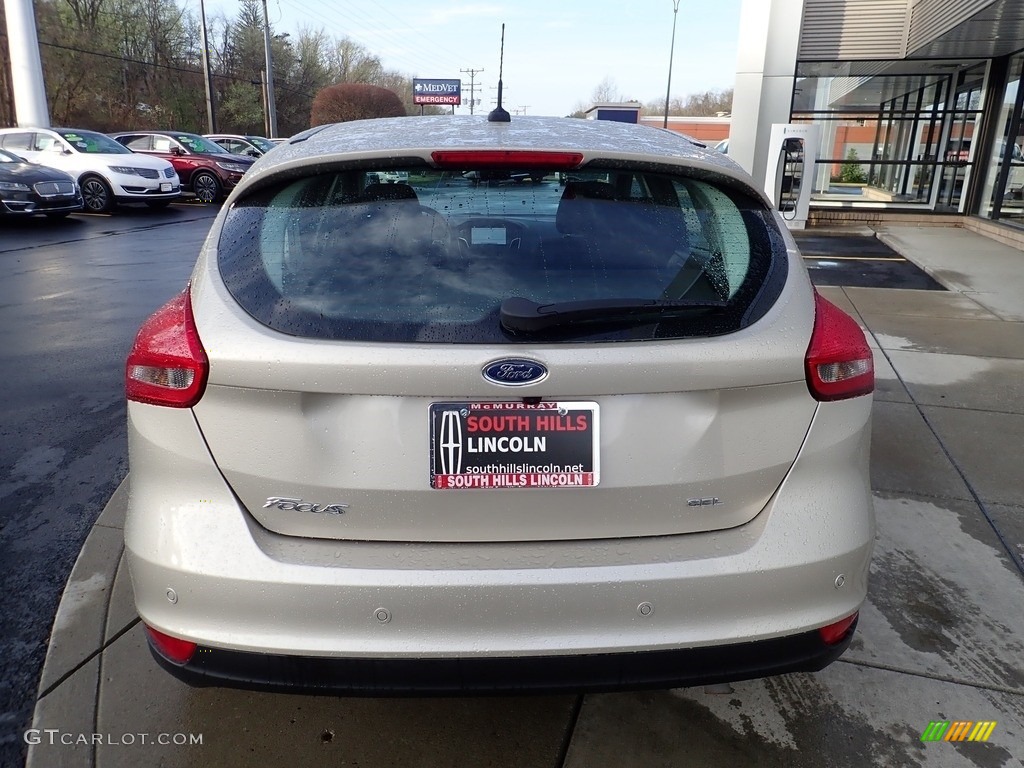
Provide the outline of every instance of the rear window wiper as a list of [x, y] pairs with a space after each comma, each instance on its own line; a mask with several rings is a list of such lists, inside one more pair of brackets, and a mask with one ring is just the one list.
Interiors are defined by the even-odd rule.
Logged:
[[619, 325], [637, 320], [644, 321], [658, 320], [687, 314], [696, 310], [718, 310], [726, 307], [728, 302], [724, 300], [709, 300], [617, 298], [541, 304], [521, 297], [513, 297], [504, 300], [500, 307], [500, 321], [503, 328], [510, 333], [534, 333], [579, 324], [596, 324]]

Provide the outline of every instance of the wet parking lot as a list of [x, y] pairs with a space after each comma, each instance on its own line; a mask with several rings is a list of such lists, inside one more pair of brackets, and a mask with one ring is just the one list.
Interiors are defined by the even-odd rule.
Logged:
[[[2, 421], [0, 550], [3, 572], [2, 765], [19, 763], [33, 712], [41, 735], [29, 754], [32, 766], [418, 765], [423, 766], [1011, 766], [1024, 765], [1024, 489], [1018, 477], [1024, 452], [1024, 322], [978, 294], [883, 281], [865, 286], [854, 269], [828, 283], [812, 268], [823, 294], [855, 316], [869, 331], [879, 378], [875, 401], [872, 480], [879, 527], [869, 596], [852, 649], [828, 670], [704, 689], [564, 696], [358, 699], [186, 688], [157, 668], [146, 651], [121, 560], [125, 466], [123, 360], [139, 322], [183, 286], [215, 209], [184, 204], [165, 211], [0, 225], [0, 315], [8, 380]], [[921, 740], [932, 722], [996, 723], [986, 742]], [[805, 257], [840, 260], [811, 239]], [[184, 735], [187, 743], [153, 744], [159, 734]], [[67, 582], [51, 645], [52, 621]], [[81, 744], [79, 734], [102, 736]]]
[[21, 732], [31, 715], [38, 679], [57, 602], [78, 553], [99, 512], [126, 473], [123, 386], [123, 362], [139, 323], [184, 285], [216, 208], [181, 203], [158, 213], [139, 206], [111, 216], [76, 215], [57, 221], [41, 218], [0, 222], [0, 328], [4, 329], [0, 358], [9, 374], [4, 381], [0, 423], [0, 557], [3, 582], [0, 603], [0, 766], [14, 765], [10, 750], [20, 751]]

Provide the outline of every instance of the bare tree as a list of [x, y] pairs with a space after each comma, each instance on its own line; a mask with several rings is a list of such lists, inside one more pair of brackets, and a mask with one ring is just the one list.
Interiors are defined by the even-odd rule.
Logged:
[[283, 55], [275, 59], [275, 93], [279, 131], [282, 136], [288, 136], [308, 128], [313, 99], [318, 91], [334, 82], [331, 75], [328, 60], [333, 41], [324, 31], [301, 29], [297, 37], [286, 50], [287, 58]]
[[95, 30], [99, 23], [100, 15], [104, 10], [104, 0], [63, 0], [72, 13], [76, 21], [76, 26], [80, 29]]
[[[711, 90], [696, 94], [692, 94], [684, 98], [674, 96], [669, 103], [669, 116], [700, 116], [709, 117], [724, 113], [729, 114], [732, 108], [733, 88], [721, 90]], [[665, 107], [664, 100], [647, 102], [644, 106], [644, 111], [649, 114], [664, 114]]]
[[595, 88], [591, 95], [591, 100], [593, 104], [602, 103], [617, 103], [625, 100], [614, 81], [610, 76], [606, 76]]
[[[205, 90], [199, 18], [187, 0], [34, 0], [49, 110], [54, 123], [101, 130], [155, 127], [205, 131]], [[315, 95], [330, 85], [348, 83], [384, 87], [404, 105], [404, 111], [444, 114], [447, 108], [413, 106], [410, 76], [383, 67], [378, 56], [348, 38], [333, 38], [321, 31], [301, 31], [297, 37], [271, 32], [278, 125], [283, 136], [308, 128]], [[235, 132], [262, 132], [264, 107], [260, 76], [264, 67], [263, 18], [260, 0], [240, 0], [231, 19], [221, 12], [206, 16], [214, 97], [221, 130]], [[6, 38], [0, 33], [0, 125], [15, 122]]]
[[[218, 120], [220, 129], [229, 132], [262, 134], [264, 130], [264, 104], [261, 83], [266, 64], [264, 38], [264, 24], [262, 8], [258, 0], [241, 0], [235, 20], [229, 22], [224, 34], [224, 45], [220, 71], [222, 78], [218, 85]], [[280, 68], [281, 40], [272, 33], [271, 44], [275, 83], [279, 82], [278, 76]]]
[[733, 88], [718, 91], [712, 90], [688, 96], [684, 107], [686, 114], [698, 116], [714, 116], [720, 113], [731, 113], [733, 96]]
[[328, 53], [328, 65], [335, 83], [366, 83], [375, 84], [383, 69], [379, 58], [373, 55], [363, 46], [346, 37], [337, 40], [333, 50]]
[[173, 4], [158, 0], [36, 0], [37, 21], [50, 115], [55, 123], [102, 130], [130, 127], [176, 124], [172, 117], [195, 116], [201, 112], [201, 79], [193, 74], [195, 26], [187, 12]]

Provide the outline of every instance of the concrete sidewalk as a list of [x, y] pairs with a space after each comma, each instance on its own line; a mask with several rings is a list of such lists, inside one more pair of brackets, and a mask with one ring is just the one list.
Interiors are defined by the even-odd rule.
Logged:
[[[846, 766], [1024, 766], [1024, 402], [1024, 253], [963, 230], [891, 227], [878, 236], [949, 288], [950, 292], [824, 287], [822, 293], [854, 315], [869, 332], [877, 367], [872, 468], [879, 531], [869, 596], [853, 646], [841, 660], [822, 672], [738, 683], [720, 688], [577, 696], [443, 699], [362, 699], [263, 694], [224, 689], [188, 689], [159, 669], [149, 656], [132, 604], [129, 579], [121, 557], [126, 488], [119, 488], [98, 520], [74, 568], [55, 621], [33, 723], [39, 742], [28, 749], [30, 768], [65, 766], [266, 766], [328, 765], [390, 766]], [[986, 743], [921, 742], [924, 729], [934, 720], [997, 722]]]

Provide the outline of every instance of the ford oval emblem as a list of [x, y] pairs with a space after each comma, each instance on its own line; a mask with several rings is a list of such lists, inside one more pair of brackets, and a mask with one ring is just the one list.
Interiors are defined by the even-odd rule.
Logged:
[[504, 386], [522, 386], [537, 383], [546, 378], [548, 374], [547, 368], [542, 364], [533, 360], [510, 358], [495, 361], [486, 365], [482, 371], [483, 376], [487, 381]]

